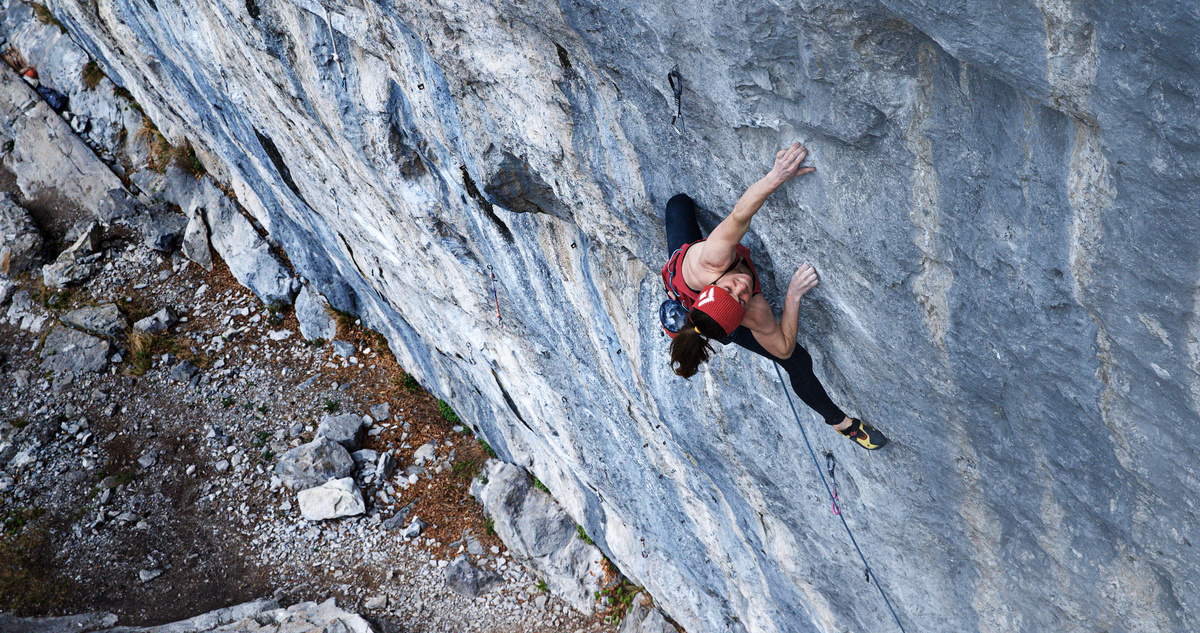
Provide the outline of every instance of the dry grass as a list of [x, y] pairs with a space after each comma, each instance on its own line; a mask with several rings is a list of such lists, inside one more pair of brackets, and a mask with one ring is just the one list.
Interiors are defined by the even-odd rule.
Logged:
[[143, 113], [142, 126], [135, 134], [134, 141], [146, 144], [148, 151], [147, 165], [153, 170], [162, 173], [170, 162], [172, 158], [172, 147], [168, 140], [164, 137], [150, 118]]
[[197, 178], [201, 177], [207, 172], [204, 166], [198, 159], [194, 150], [189, 141], [185, 138], [183, 145], [170, 148], [169, 155], [172, 162], [183, 171]]
[[1, 55], [5, 63], [14, 71], [19, 72], [28, 65], [22, 54], [14, 48], [10, 48]]
[[61, 22], [55, 18], [52, 12], [44, 4], [33, 2], [31, 5], [38, 20], [44, 24], [49, 25], [57, 26], [62, 33], [67, 33], [67, 30]]
[[89, 60], [82, 69], [82, 81], [88, 90], [94, 90], [105, 76], [105, 75], [95, 60]]

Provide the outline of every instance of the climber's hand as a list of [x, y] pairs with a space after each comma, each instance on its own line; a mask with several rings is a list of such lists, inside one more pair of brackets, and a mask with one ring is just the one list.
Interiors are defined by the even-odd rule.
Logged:
[[798, 301], [801, 297], [814, 287], [818, 285], [819, 281], [815, 270], [811, 264], [806, 263], [799, 268], [793, 276], [790, 282], [787, 293], [788, 300], [789, 299]]
[[806, 148], [797, 142], [788, 147], [777, 152], [774, 166], [768, 176], [774, 181], [777, 186], [797, 176], [812, 173], [816, 168], [802, 165], [808, 153]]

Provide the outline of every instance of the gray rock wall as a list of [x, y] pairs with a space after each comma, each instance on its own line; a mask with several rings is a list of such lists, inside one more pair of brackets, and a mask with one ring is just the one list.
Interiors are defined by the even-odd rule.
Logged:
[[[711, 228], [786, 142], [805, 140], [818, 171], [778, 191], [758, 215], [749, 240], [776, 304], [784, 281], [801, 262], [814, 261], [823, 281], [801, 308], [802, 337], [836, 401], [890, 433], [894, 444], [866, 455], [804, 413], [819, 449], [836, 454], [845, 514], [909, 630], [1045, 631], [1160, 631], [1197, 629], [1196, 442], [1200, 433], [1197, 200], [1200, 144], [1195, 6], [1181, 4], [849, 2], [824, 3], [504, 2], [341, 3], [192, 0], [53, 0], [48, 6], [114, 81], [128, 89], [172, 142], [188, 136], [203, 161], [285, 249], [296, 269], [333, 303], [387, 334], [401, 363], [475, 424], [504, 459], [531, 468], [610, 557], [688, 631], [890, 631], [894, 626], [829, 510], [770, 365], [739, 349], [725, 349], [690, 383], [672, 376], [655, 316], [665, 251], [660, 208], [673, 193], [687, 191], [707, 209], [701, 223]], [[673, 133], [667, 72], [677, 63], [685, 80], [683, 133]]]

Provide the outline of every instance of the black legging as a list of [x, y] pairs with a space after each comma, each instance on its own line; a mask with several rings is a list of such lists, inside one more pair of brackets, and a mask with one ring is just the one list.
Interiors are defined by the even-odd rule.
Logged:
[[[802, 401], [824, 418], [828, 425], [837, 425], [847, 417], [831, 400], [813, 371], [812, 357], [798, 342], [789, 359], [781, 359], [767, 352], [758, 342], [748, 328], [739, 326], [730, 337], [720, 342], [727, 345], [731, 342], [779, 364], [788, 374], [794, 391]], [[665, 224], [668, 247], [667, 253], [668, 257], [684, 244], [695, 242], [702, 237], [695, 213], [694, 201], [685, 194], [678, 194], [668, 201], [665, 216]]]

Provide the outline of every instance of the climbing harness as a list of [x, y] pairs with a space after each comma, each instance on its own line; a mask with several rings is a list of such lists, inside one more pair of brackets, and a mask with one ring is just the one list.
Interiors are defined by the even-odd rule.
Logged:
[[[801, 432], [813, 462], [832, 501], [836, 505], [837, 500], [824, 473], [821, 469], [813, 448], [797, 412], [787, 384], [784, 380], [778, 364], [775, 364], [775, 369], [797, 424]], [[854, 546], [864, 566], [865, 575], [868, 582], [873, 582], [902, 633], [906, 632], [888, 597], [880, 585], [877, 576], [873, 578], [868, 564], [865, 557], [843, 515], [836, 513], [840, 520], [851, 542]]]
[[832, 452], [825, 453], [826, 463], [832, 499], [831, 504], [832, 513], [840, 516], [841, 510], [838, 504], [840, 500], [837, 493], [835, 473], [836, 465], [836, 461]]
[[683, 80], [679, 72], [678, 64], [668, 73], [668, 80], [673, 91], [675, 107], [675, 112], [672, 118], [672, 126], [676, 133], [682, 135], [683, 119], [681, 103], [682, 103]]
[[504, 328], [504, 324], [500, 309], [500, 305], [498, 300], [497, 281], [496, 275], [494, 274], [492, 266], [488, 264], [487, 268], [491, 279], [492, 290], [496, 309], [496, 315], [499, 325], [499, 327]]

